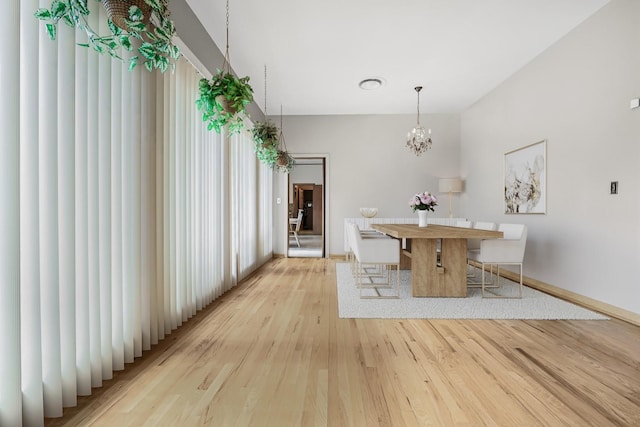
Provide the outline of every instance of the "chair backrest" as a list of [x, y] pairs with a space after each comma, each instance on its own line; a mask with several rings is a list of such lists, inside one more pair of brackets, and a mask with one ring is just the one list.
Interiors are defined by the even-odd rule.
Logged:
[[303, 210], [299, 210], [295, 230], [297, 232], [299, 231], [301, 226], [303, 215]]
[[522, 240], [526, 241], [527, 233], [527, 227], [522, 224], [499, 224], [498, 231], [503, 231], [503, 238], [507, 240]]
[[481, 241], [481, 252], [480, 261], [490, 263], [522, 263], [524, 258], [527, 235], [527, 227], [522, 224], [500, 224], [498, 231], [503, 231], [503, 238], [497, 239], [489, 239]]
[[474, 229], [488, 230], [491, 231], [496, 230], [496, 224], [491, 222], [475, 222], [473, 226]]
[[[497, 228], [495, 223], [489, 222], [473, 222], [473, 228], [476, 229], [486, 230], [493, 231]], [[481, 239], [468, 239], [467, 246], [468, 250], [478, 250], [480, 247], [480, 243]]]
[[348, 233], [347, 238], [350, 249], [354, 254], [359, 259], [359, 246], [358, 241], [361, 237], [358, 225], [354, 223], [348, 223], [347, 231]]
[[461, 221], [456, 221], [455, 224], [456, 227], [466, 228], [470, 228], [472, 227], [472, 223], [469, 221], [465, 221], [459, 220]]

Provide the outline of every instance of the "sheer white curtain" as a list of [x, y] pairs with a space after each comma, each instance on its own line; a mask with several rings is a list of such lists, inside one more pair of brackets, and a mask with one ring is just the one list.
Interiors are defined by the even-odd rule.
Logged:
[[[271, 170], [257, 164], [248, 132], [233, 138], [207, 131], [195, 106], [200, 75], [184, 59], [178, 62], [175, 73], [148, 73], [142, 66], [129, 73], [126, 64], [78, 46], [84, 35], [60, 24], [58, 42], [50, 41], [33, 15], [39, 5], [37, 0], [6, 0], [0, 18], [0, 91], [0, 174], [0, 324], [4, 332], [0, 341], [0, 425], [42, 425], [44, 417], [61, 416], [63, 408], [76, 405], [78, 395], [86, 395], [158, 342], [271, 256]], [[89, 2], [93, 24], [105, 26], [104, 10], [98, 2]]]

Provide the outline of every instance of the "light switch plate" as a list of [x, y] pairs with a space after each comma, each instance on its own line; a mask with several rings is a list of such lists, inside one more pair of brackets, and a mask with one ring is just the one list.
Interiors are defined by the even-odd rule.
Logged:
[[630, 101], [630, 109], [634, 109], [640, 107], [640, 98], [635, 98]]

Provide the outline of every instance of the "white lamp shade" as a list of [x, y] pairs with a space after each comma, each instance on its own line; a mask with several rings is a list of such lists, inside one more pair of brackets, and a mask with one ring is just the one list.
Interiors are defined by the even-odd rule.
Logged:
[[463, 180], [459, 178], [443, 178], [439, 180], [439, 193], [448, 193], [450, 192], [455, 193], [462, 192], [463, 184]]

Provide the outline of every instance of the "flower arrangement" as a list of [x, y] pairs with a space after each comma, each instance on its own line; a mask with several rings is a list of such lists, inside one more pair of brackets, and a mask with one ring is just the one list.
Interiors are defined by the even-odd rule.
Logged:
[[417, 210], [423, 210], [434, 211], [435, 206], [437, 206], [437, 200], [436, 196], [429, 193], [426, 191], [422, 193], [416, 193], [409, 201], [409, 206], [414, 213]]

